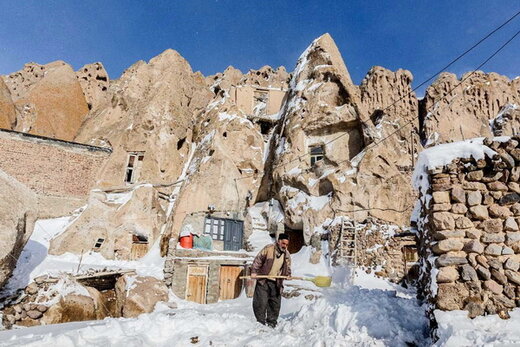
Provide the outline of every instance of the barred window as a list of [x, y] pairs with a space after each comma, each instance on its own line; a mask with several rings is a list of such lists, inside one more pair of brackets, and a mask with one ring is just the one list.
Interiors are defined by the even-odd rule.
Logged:
[[224, 229], [225, 221], [221, 219], [218, 219], [210, 217], [206, 217], [205, 222], [204, 234], [208, 235], [214, 240], [224, 241]]

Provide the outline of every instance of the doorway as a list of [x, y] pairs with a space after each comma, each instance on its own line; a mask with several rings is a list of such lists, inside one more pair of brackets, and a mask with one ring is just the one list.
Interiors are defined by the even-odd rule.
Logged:
[[290, 254], [298, 253], [305, 244], [302, 230], [297, 230], [291, 229], [286, 226], [285, 228], [285, 232], [289, 237], [289, 243], [288, 250]]

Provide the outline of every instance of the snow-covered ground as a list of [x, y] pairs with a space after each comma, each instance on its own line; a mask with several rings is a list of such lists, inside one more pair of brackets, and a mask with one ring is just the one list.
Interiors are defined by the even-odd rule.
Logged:
[[[289, 281], [285, 283], [289, 292], [299, 288], [299, 295], [282, 300], [282, 308], [278, 326], [274, 329], [259, 325], [254, 319], [251, 299], [242, 294], [239, 298], [207, 305], [201, 305], [180, 299], [171, 294], [171, 300], [177, 303], [178, 309], [171, 309], [165, 304], [158, 304], [154, 312], [130, 319], [118, 318], [108, 318], [102, 321], [78, 322], [0, 331], [0, 346], [192, 346], [353, 346], [404, 346], [408, 345], [427, 346], [433, 344], [428, 335], [428, 323], [424, 309], [415, 298], [415, 292], [357, 270], [353, 285], [346, 270], [338, 267], [332, 274], [325, 261], [314, 265], [308, 263], [310, 249], [306, 247], [293, 256], [293, 274], [299, 276], [332, 275], [334, 284], [329, 288], [319, 288], [307, 281]], [[473, 320], [467, 318], [465, 312], [435, 312], [439, 323], [437, 346], [487, 346], [520, 345], [520, 310], [513, 310], [510, 320], [502, 320], [496, 316], [480, 317]], [[72, 222], [73, 217], [38, 221], [35, 231], [23, 252], [9, 286], [10, 291], [22, 287], [34, 277], [44, 273], [55, 273], [61, 271], [78, 271], [79, 257], [69, 254], [61, 256], [51, 256], [47, 254], [49, 240], [63, 230], [68, 223]], [[136, 268], [141, 273], [161, 277], [163, 262], [155, 249], [141, 261], [127, 262], [105, 260], [97, 254], [84, 254], [79, 272], [92, 267]]]
[[[175, 298], [179, 308], [173, 310], [159, 304], [154, 313], [131, 319], [107, 319], [95, 322], [80, 322], [0, 332], [0, 346], [157, 346], [192, 346], [191, 339], [196, 337], [200, 346], [346, 346], [355, 345], [378, 346], [397, 346], [413, 343], [419, 345], [428, 345], [427, 324], [423, 308], [419, 306], [411, 293], [400, 287], [391, 287], [386, 281], [365, 277], [363, 281], [370, 284], [371, 290], [357, 285], [347, 285], [336, 282], [332, 288], [303, 290], [300, 296], [283, 300], [279, 324], [275, 329], [268, 328], [255, 322], [251, 307], [251, 299], [243, 295], [237, 299], [206, 305], [200, 305]], [[310, 300], [306, 299], [307, 295], [319, 296]]]

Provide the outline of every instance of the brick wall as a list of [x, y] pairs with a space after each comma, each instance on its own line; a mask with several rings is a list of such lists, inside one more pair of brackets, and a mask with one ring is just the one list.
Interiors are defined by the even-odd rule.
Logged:
[[86, 197], [94, 184], [98, 172], [105, 159], [110, 155], [110, 150], [106, 149], [20, 133], [0, 129], [0, 169], [27, 186], [40, 195], [61, 197], [76, 198]]

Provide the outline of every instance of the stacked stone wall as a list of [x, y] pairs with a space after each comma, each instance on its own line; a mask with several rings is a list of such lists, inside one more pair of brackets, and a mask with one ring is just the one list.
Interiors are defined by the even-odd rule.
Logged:
[[[417, 276], [417, 263], [412, 259], [406, 259], [405, 248], [410, 247], [412, 253], [416, 252], [415, 246], [416, 244], [415, 236], [406, 229], [397, 226], [375, 218], [368, 218], [365, 222], [356, 224], [357, 239], [356, 243], [357, 249], [357, 265], [368, 272], [375, 270], [377, 276], [388, 278], [391, 281], [396, 283], [406, 280], [414, 280]], [[341, 225], [337, 224], [329, 227], [329, 248], [332, 252], [334, 256], [338, 256], [340, 244]], [[319, 243], [310, 241], [316, 249], [320, 249]]]
[[481, 315], [498, 313], [507, 317], [507, 311], [520, 305], [520, 275], [519, 271], [520, 263], [520, 184], [520, 150], [518, 137], [514, 137], [506, 142], [484, 140], [484, 145], [498, 153], [491, 157], [487, 156], [483, 159], [456, 159], [444, 167], [432, 169], [428, 172], [430, 188], [426, 196], [422, 197], [422, 213], [419, 225], [420, 238], [419, 249], [421, 260], [421, 292], [430, 303], [431, 310], [467, 310], [470, 317]]

